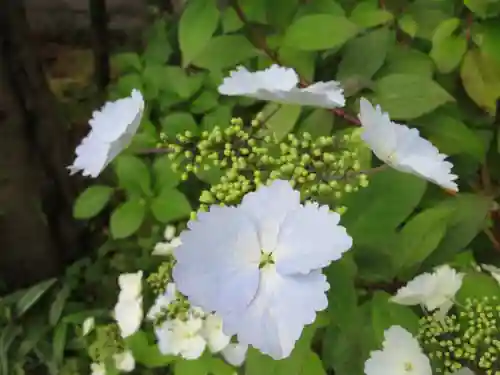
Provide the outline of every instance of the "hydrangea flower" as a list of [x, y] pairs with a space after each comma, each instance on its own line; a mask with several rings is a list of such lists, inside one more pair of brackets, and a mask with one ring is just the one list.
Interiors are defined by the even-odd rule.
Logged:
[[245, 361], [248, 348], [248, 345], [237, 343], [229, 343], [222, 351], [221, 353], [226, 362], [236, 367], [241, 366]]
[[429, 359], [423, 352], [418, 342], [410, 333], [400, 326], [392, 326], [384, 332], [384, 340], [382, 350], [371, 351], [369, 359], [365, 363], [363, 372], [367, 375], [432, 375], [432, 371]]
[[327, 207], [312, 203], [300, 204], [300, 192], [294, 190], [287, 181], [277, 180], [272, 183], [244, 196], [241, 205], [234, 207], [211, 206], [208, 212], [200, 213], [197, 219], [188, 222], [188, 229], [180, 234], [182, 244], [173, 251], [176, 261], [173, 271], [173, 278], [180, 292], [186, 296], [192, 305], [199, 306], [205, 311], [212, 311], [222, 318], [224, 333], [230, 336], [237, 335], [239, 343], [251, 345], [276, 359], [285, 358], [290, 354], [305, 325], [310, 324], [315, 320], [317, 311], [325, 310], [328, 303], [325, 293], [330, 287], [321, 269], [342, 256], [352, 245], [352, 239], [339, 224], [340, 216]]
[[172, 254], [174, 248], [178, 247], [181, 243], [179, 237], [175, 237], [176, 231], [175, 226], [168, 225], [164, 232], [164, 237], [166, 241], [162, 242], [159, 242], [156, 244], [152, 253], [153, 255], [164, 256]]
[[201, 335], [203, 336], [207, 343], [209, 349], [212, 353], [216, 353], [222, 350], [227, 347], [230, 342], [230, 337], [224, 334], [223, 329], [222, 319], [215, 314], [209, 314], [205, 317], [201, 331]]
[[405, 286], [401, 288], [397, 291], [396, 295], [391, 298], [393, 302], [404, 305], [415, 305], [419, 304], [431, 311], [438, 309], [441, 316], [445, 315], [453, 305], [453, 298], [460, 288], [462, 284], [464, 275], [463, 273], [459, 273], [448, 265], [444, 265], [436, 268], [433, 273], [424, 273], [416, 277]]
[[148, 320], [153, 321], [157, 319], [161, 315], [162, 311], [165, 311], [172, 302], [176, 300], [177, 296], [176, 297], [177, 289], [174, 283], [168, 283], [164, 294], [159, 295], [156, 299], [153, 306], [151, 307], [146, 316]]
[[90, 367], [91, 371], [91, 375], [106, 375], [106, 369], [104, 364], [100, 363], [91, 363]]
[[338, 82], [334, 81], [324, 82], [318, 82], [304, 88], [298, 88], [299, 81], [299, 77], [293, 69], [282, 67], [275, 64], [264, 70], [256, 72], [249, 72], [245, 67], [240, 66], [234, 71], [230, 72], [230, 76], [225, 78], [219, 88], [219, 93], [224, 95], [235, 96], [246, 96], [261, 100], [272, 101], [284, 104], [291, 104], [329, 108], [343, 107], [345, 104], [345, 99], [343, 95], [343, 90]]
[[438, 149], [425, 139], [421, 137], [419, 131], [391, 121], [388, 114], [382, 112], [380, 106], [373, 107], [368, 100], [361, 98], [359, 118], [363, 129], [362, 138], [368, 145], [379, 159], [399, 171], [416, 175], [452, 191], [458, 191], [458, 187], [455, 181], [458, 177], [450, 172], [453, 165], [445, 160], [448, 155], [441, 154]]
[[185, 321], [178, 318], [166, 320], [160, 325], [155, 328], [155, 334], [157, 338], [158, 346], [160, 352], [165, 355], [179, 355], [186, 359], [195, 359], [200, 357], [203, 353], [206, 347], [206, 342], [200, 333], [203, 325], [203, 319], [195, 314], [191, 314]]
[[125, 372], [130, 372], [134, 370], [135, 368], [135, 360], [133, 356], [131, 351], [127, 350], [120, 353], [115, 354], [113, 357], [115, 364], [117, 370]]
[[139, 91], [134, 89], [129, 97], [123, 98], [113, 102], [108, 102], [98, 111], [93, 111], [93, 116], [89, 123], [91, 130], [81, 143], [75, 150], [76, 157], [72, 165], [68, 167], [71, 175], [81, 171], [83, 176], [97, 177], [108, 164], [124, 149], [129, 145], [139, 126], [141, 121], [144, 108], [144, 101], [142, 95]]
[[143, 317], [142, 302], [142, 271], [138, 271], [137, 273], [127, 273], [119, 276], [118, 283], [120, 287], [120, 291], [117, 304], [115, 305], [113, 315], [120, 329], [122, 337], [127, 337], [135, 333], [139, 328], [142, 322]]

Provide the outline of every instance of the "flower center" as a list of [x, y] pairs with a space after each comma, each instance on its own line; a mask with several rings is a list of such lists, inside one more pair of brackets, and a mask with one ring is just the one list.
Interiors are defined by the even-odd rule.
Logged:
[[261, 255], [259, 264], [259, 268], [261, 269], [268, 265], [273, 265], [275, 262], [274, 258], [271, 252], [268, 252], [261, 250]]
[[408, 362], [407, 361], [404, 365], [404, 371], [407, 372], [411, 372], [413, 370], [413, 366], [412, 363]]

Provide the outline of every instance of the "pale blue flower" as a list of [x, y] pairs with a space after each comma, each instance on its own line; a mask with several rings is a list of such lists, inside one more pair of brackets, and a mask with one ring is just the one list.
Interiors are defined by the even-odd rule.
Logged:
[[177, 261], [173, 271], [174, 280], [180, 292], [187, 296], [190, 302], [206, 311], [213, 311], [221, 317], [225, 335], [237, 335], [239, 342], [244, 345], [251, 345], [276, 359], [288, 357], [300, 335], [304, 326], [313, 322], [317, 311], [325, 310], [328, 302], [325, 293], [330, 287], [320, 269], [337, 260], [352, 246], [352, 239], [339, 224], [340, 216], [327, 208], [313, 203], [300, 204], [300, 192], [294, 191], [287, 181], [279, 180], [246, 195], [239, 207], [226, 207], [212, 206], [209, 212], [199, 214], [197, 220], [188, 222], [188, 229], [180, 235], [182, 244], [173, 251]]

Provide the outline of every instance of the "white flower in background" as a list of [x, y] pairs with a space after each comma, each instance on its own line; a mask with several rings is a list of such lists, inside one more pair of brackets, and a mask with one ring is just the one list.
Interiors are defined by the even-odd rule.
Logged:
[[113, 356], [115, 363], [116, 369], [120, 371], [126, 372], [130, 372], [134, 370], [135, 368], [135, 360], [132, 354], [132, 352], [127, 350], [121, 353], [116, 354]]
[[382, 350], [371, 351], [369, 359], [365, 362], [364, 369], [364, 374], [369, 375], [432, 375], [432, 371], [429, 359], [423, 352], [417, 340], [408, 332], [400, 326], [392, 326], [384, 332], [384, 340]]
[[134, 89], [129, 97], [123, 98], [113, 102], [108, 102], [98, 111], [94, 111], [92, 119], [89, 122], [91, 129], [89, 133], [82, 141], [75, 151], [76, 157], [72, 165], [68, 167], [70, 174], [74, 174], [82, 170], [83, 176], [97, 177], [108, 164], [124, 149], [129, 145], [139, 126], [141, 121], [144, 108], [144, 101], [142, 95], [139, 91]]
[[419, 304], [431, 311], [439, 309], [439, 315], [445, 315], [453, 305], [453, 300], [455, 295], [462, 285], [464, 274], [459, 273], [448, 265], [443, 265], [435, 269], [433, 273], [425, 273], [418, 276], [411, 280], [408, 284], [397, 291], [396, 295], [390, 299], [394, 302], [403, 305], [415, 305]]
[[91, 371], [91, 375], [106, 375], [106, 369], [104, 364], [100, 363], [91, 363], [90, 367]]
[[84, 320], [82, 328], [82, 335], [85, 336], [91, 332], [95, 326], [95, 318], [93, 317], [89, 317]]
[[165, 242], [160, 242], [156, 244], [154, 249], [152, 253], [153, 255], [164, 256], [172, 254], [173, 250], [181, 244], [180, 238], [175, 236], [176, 230], [174, 226], [168, 225], [165, 230], [164, 234]]
[[147, 320], [153, 321], [157, 319], [159, 315], [161, 315], [162, 311], [166, 310], [171, 303], [177, 299], [177, 291], [176, 287], [174, 283], [168, 283], [166, 289], [165, 293], [157, 297], [154, 304], [150, 309], [147, 314]]
[[287, 181], [276, 180], [269, 186], [260, 187], [256, 192], [247, 193], [238, 207], [211, 206], [210, 211], [199, 214], [197, 220], [188, 222], [188, 229], [179, 235], [183, 244], [174, 250], [176, 261], [173, 271], [173, 277], [178, 289], [194, 305], [199, 306], [205, 311], [214, 311], [222, 320], [225, 334], [231, 336], [236, 334], [240, 343], [252, 346], [276, 359], [285, 358], [290, 354], [305, 325], [310, 324], [315, 320], [317, 311], [325, 310], [328, 303], [325, 293], [330, 287], [320, 270], [339, 258], [352, 246], [352, 239], [339, 224], [340, 216], [330, 211], [328, 207], [312, 203], [300, 204], [300, 192], [294, 190]]
[[382, 112], [380, 106], [373, 107], [367, 99], [361, 97], [359, 118], [363, 128], [362, 138], [378, 158], [393, 168], [399, 171], [416, 175], [452, 191], [459, 191], [456, 182], [457, 176], [451, 173], [453, 165], [445, 160], [448, 155], [441, 154], [438, 149], [425, 139], [421, 137], [419, 131], [391, 121], [388, 114]]
[[135, 273], [129, 273], [121, 274], [118, 279], [118, 283], [120, 288], [120, 297], [124, 299], [131, 299], [136, 298], [141, 296], [142, 290], [142, 282], [143, 272], [139, 271]]
[[299, 78], [297, 74], [293, 69], [274, 65], [264, 70], [252, 73], [242, 66], [231, 72], [229, 77], [225, 78], [219, 88], [219, 93], [223, 95], [234, 96], [246, 96], [261, 100], [272, 101], [284, 104], [291, 104], [329, 108], [343, 107], [345, 104], [345, 99], [343, 94], [343, 90], [338, 82], [334, 81], [316, 83], [304, 88], [298, 88]]
[[500, 268], [495, 266], [491, 265], [482, 264], [481, 267], [484, 270], [490, 273], [493, 278], [500, 284]]
[[222, 319], [214, 314], [210, 314], [205, 317], [201, 331], [202, 335], [206, 341], [209, 349], [212, 353], [216, 353], [222, 350], [227, 347], [230, 342], [230, 337], [224, 334], [222, 327]]
[[135, 273], [128, 273], [120, 275], [118, 279], [118, 283], [120, 288], [120, 292], [118, 296], [118, 301], [114, 308], [113, 315], [120, 329], [121, 334], [123, 338], [130, 336], [136, 332], [141, 325], [143, 317], [142, 300], [142, 270]]
[[221, 353], [226, 362], [236, 367], [241, 366], [245, 361], [248, 348], [248, 345], [245, 345], [237, 343], [230, 343], [223, 349]]
[[178, 318], [164, 321], [161, 325], [155, 327], [155, 334], [157, 338], [158, 346], [160, 352], [165, 355], [179, 355], [186, 359], [197, 359], [202, 355], [206, 347], [206, 342], [200, 333], [203, 325], [203, 321], [201, 317], [190, 316], [184, 321]]

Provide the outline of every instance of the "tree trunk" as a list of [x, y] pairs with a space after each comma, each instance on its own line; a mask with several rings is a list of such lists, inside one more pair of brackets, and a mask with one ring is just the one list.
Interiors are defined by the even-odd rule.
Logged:
[[66, 127], [58, 113], [55, 99], [48, 87], [44, 73], [31, 41], [22, 0], [0, 0], [0, 252], [0, 278], [10, 289], [26, 285], [55, 274], [67, 260], [72, 259], [78, 253], [77, 228], [71, 216], [71, 210], [74, 197], [74, 187], [65, 167], [70, 163], [71, 154]]

